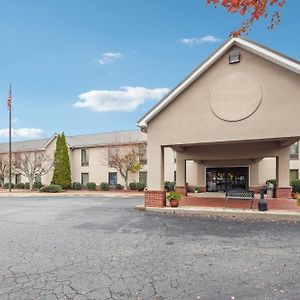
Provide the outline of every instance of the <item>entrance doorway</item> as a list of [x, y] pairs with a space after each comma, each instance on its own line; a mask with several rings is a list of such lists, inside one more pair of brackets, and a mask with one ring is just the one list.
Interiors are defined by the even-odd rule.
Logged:
[[206, 168], [206, 187], [208, 192], [224, 192], [228, 190], [248, 190], [248, 181], [249, 167], [232, 167], [230, 168]]

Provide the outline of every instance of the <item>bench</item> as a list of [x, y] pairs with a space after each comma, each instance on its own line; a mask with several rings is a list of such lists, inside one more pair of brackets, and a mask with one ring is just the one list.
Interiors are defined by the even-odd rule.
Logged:
[[225, 209], [227, 206], [228, 199], [245, 200], [249, 200], [251, 203], [250, 208], [253, 209], [254, 196], [254, 192], [248, 191], [238, 191], [228, 190], [230, 191], [226, 191], [225, 198]]

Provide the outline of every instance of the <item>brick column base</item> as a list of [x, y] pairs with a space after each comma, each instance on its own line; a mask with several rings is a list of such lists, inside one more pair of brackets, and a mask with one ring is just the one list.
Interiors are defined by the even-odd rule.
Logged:
[[166, 205], [166, 192], [164, 191], [146, 190], [145, 193], [144, 199], [144, 203], [145, 207], [165, 207]]
[[249, 189], [249, 191], [251, 191], [257, 194], [261, 193], [260, 192], [260, 187], [258, 186], [250, 186]]
[[291, 198], [291, 191], [292, 191], [291, 187], [277, 187], [275, 190], [275, 197], [278, 198]]
[[206, 192], [206, 186], [199, 186], [199, 192]]
[[175, 191], [179, 193], [183, 196], [187, 196], [187, 190], [185, 186], [176, 186], [175, 189]]

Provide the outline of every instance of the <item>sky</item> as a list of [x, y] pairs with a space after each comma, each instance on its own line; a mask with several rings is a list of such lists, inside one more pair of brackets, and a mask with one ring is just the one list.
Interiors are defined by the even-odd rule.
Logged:
[[[112, 131], [137, 129], [136, 122], [142, 116], [169, 91], [217, 48], [228, 39], [230, 32], [241, 24], [241, 16], [229, 14], [223, 9], [205, 5], [205, 0], [25, 0], [0, 0], [0, 142], [7, 142], [8, 113], [6, 103], [10, 82], [12, 86], [12, 112], [13, 140], [44, 138], [63, 131], [68, 135], [73, 135]], [[273, 30], [268, 29], [269, 20], [262, 20], [254, 25], [246, 37], [296, 59], [300, 60], [300, 20], [299, 16], [300, 0], [287, 0], [287, 4], [281, 12], [281, 24]]]

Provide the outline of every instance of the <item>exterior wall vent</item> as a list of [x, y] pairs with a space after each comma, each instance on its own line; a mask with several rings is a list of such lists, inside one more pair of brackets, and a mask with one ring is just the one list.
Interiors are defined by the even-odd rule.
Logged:
[[229, 53], [229, 64], [239, 63], [240, 61], [240, 52], [238, 51], [233, 51]]

